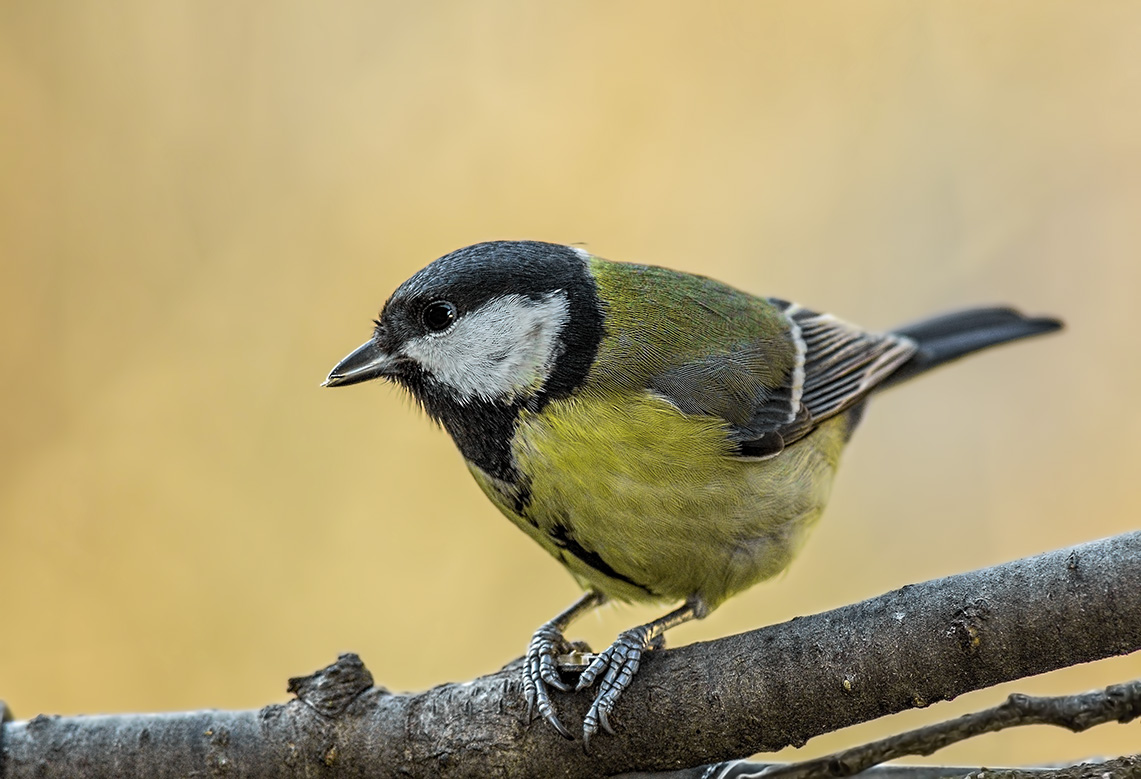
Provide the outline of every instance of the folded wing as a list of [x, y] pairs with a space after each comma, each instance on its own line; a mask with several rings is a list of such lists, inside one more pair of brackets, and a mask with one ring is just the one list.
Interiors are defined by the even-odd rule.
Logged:
[[[779, 454], [785, 446], [807, 435], [821, 422], [851, 408], [913, 356], [918, 348], [913, 340], [902, 335], [869, 333], [830, 315], [817, 313], [774, 298], [768, 302], [782, 310], [787, 328], [779, 339], [752, 343], [674, 368], [651, 381], [650, 390], [670, 401], [684, 413], [720, 417], [728, 422], [738, 456], [753, 459], [767, 458]], [[780, 383], [773, 385], [771, 360], [766, 363], [766, 356], [780, 349], [794, 349], [790, 368], [784, 371]]]

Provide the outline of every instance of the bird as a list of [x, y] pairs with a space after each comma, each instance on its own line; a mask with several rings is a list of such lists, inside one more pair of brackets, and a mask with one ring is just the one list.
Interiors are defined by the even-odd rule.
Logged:
[[550, 689], [570, 690], [559, 670], [571, 647], [564, 635], [573, 621], [609, 601], [680, 604], [660, 618], [622, 632], [607, 649], [590, 656], [573, 689], [598, 688], [581, 726], [584, 746], [601, 730], [615, 734], [610, 717], [647, 651], [662, 645], [667, 629], [706, 616], [730, 597], [786, 569], [825, 507], [841, 452], [859, 423], [869, 395], [983, 348], [1060, 329], [1056, 318], [1026, 316], [1009, 307], [970, 308], [878, 333], [779, 298], [754, 296], [707, 277], [654, 266], [605, 260], [579, 247], [535, 241], [492, 241], [467, 246], [435, 260], [400, 285], [384, 304], [369, 340], [336, 364], [322, 385], [336, 388], [380, 378], [401, 386], [452, 438], [479, 487], [502, 513], [564, 566], [584, 590], [582, 597], [534, 632], [523, 660], [523, 691], [530, 717], [537, 713], [566, 738], [574, 737], [556, 713]]

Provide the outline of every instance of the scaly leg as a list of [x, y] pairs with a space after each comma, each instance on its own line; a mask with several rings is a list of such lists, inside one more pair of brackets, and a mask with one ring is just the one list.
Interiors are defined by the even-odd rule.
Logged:
[[549, 696], [547, 685], [566, 691], [570, 689], [559, 677], [555, 658], [570, 649], [563, 633], [572, 622], [587, 612], [605, 603], [607, 599], [602, 593], [590, 591], [564, 611], [538, 629], [533, 635], [526, 654], [524, 673], [524, 691], [528, 707], [528, 718], [535, 709], [565, 738], [574, 739], [572, 735], [558, 719]]
[[583, 732], [585, 747], [601, 727], [609, 733], [614, 734], [608, 718], [622, 692], [629, 686], [639, 666], [643, 653], [653, 647], [655, 643], [667, 630], [689, 621], [702, 618], [710, 612], [707, 606], [700, 598], [693, 597], [676, 610], [652, 622], [623, 632], [609, 648], [598, 654], [592, 663], [580, 676], [576, 691], [590, 687], [602, 673], [598, 692], [592, 705], [584, 719]]

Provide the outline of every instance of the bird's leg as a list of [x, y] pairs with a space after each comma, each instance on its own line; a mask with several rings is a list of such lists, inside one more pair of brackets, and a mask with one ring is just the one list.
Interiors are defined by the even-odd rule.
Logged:
[[596, 656], [590, 666], [580, 675], [576, 691], [589, 687], [602, 675], [596, 698], [584, 719], [583, 727], [584, 745], [597, 733], [600, 727], [609, 733], [614, 734], [608, 718], [622, 692], [629, 686], [639, 666], [642, 655], [646, 651], [660, 645], [659, 640], [665, 631], [689, 621], [702, 618], [708, 614], [709, 608], [701, 598], [692, 597], [682, 606], [657, 620], [621, 633], [611, 646]]
[[537, 707], [539, 712], [560, 734], [569, 739], [573, 739], [573, 735], [563, 726], [556, 715], [546, 685], [568, 692], [569, 688], [559, 677], [555, 657], [569, 649], [563, 633], [572, 622], [587, 612], [607, 602], [606, 596], [598, 592], [592, 591], [585, 594], [571, 606], [548, 622], [539, 627], [533, 635], [526, 654], [524, 673], [524, 691], [528, 707], [528, 718]]

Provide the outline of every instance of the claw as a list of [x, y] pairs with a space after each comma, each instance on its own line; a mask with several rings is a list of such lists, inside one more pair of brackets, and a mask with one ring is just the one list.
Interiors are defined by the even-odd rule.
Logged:
[[560, 679], [554, 657], [554, 652], [548, 654], [545, 653], [540, 656], [538, 672], [540, 678], [543, 682], [564, 692], [569, 691], [570, 687]]
[[576, 691], [590, 686], [603, 674], [597, 694], [584, 719], [583, 726], [584, 745], [588, 745], [590, 740], [600, 729], [615, 734], [608, 718], [621, 694], [630, 684], [639, 667], [642, 653], [650, 648], [651, 644], [645, 626], [622, 633], [613, 644], [597, 656], [594, 661], [580, 676]]
[[603, 729], [610, 735], [616, 735], [616, 732], [611, 725], [608, 718], [608, 712], [604, 710], [600, 712], [600, 723]]
[[574, 740], [574, 735], [561, 722], [556, 714], [551, 710], [545, 717], [549, 724], [563, 737], [568, 740]]
[[[650, 623], [625, 631], [602, 653], [588, 657], [589, 648], [584, 646], [575, 647], [574, 657], [564, 656], [568, 668], [578, 670], [590, 659], [589, 665], [582, 671], [575, 686], [576, 692], [592, 686], [602, 676], [599, 688], [583, 722], [583, 749], [588, 751], [591, 738], [601, 729], [612, 735], [616, 733], [609, 718], [620, 696], [631, 683], [639, 667], [643, 652], [664, 646], [664, 631], [694, 619], [700, 619], [708, 613], [709, 607], [701, 597], [694, 595], [676, 610]], [[579, 601], [536, 631], [529, 646], [525, 663], [524, 686], [529, 718], [535, 708], [561, 734], [568, 739], [572, 737], [556, 716], [546, 687], [550, 686], [565, 691], [569, 688], [558, 675], [560, 649], [570, 650], [562, 631], [581, 614], [606, 602], [606, 596], [592, 591], [583, 596]]]
[[608, 649], [596, 657], [587, 669], [582, 672], [576, 685], [575, 690], [577, 692], [591, 686], [594, 682], [597, 676], [607, 665], [608, 661], [607, 657]]
[[561, 736], [573, 741], [573, 735], [561, 722], [556, 714], [548, 692], [548, 685], [563, 691], [568, 691], [570, 687], [559, 678], [555, 658], [561, 653], [567, 651], [568, 645], [560, 630], [552, 623], [546, 623], [535, 632], [528, 647], [525, 663], [524, 684], [524, 692], [527, 703], [527, 714], [529, 721], [536, 710]]

